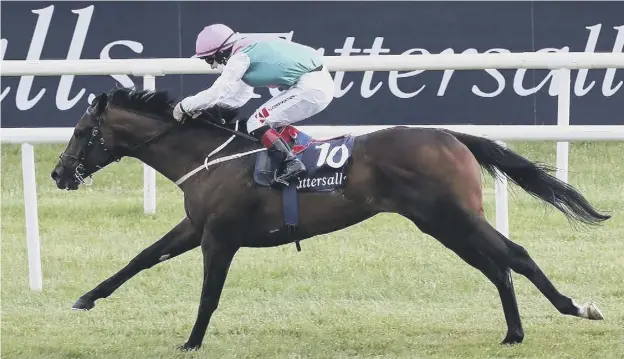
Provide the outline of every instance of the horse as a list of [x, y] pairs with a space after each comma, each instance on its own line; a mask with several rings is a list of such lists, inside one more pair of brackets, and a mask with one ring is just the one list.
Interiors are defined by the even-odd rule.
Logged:
[[[579, 191], [549, 174], [554, 169], [544, 164], [531, 161], [489, 139], [443, 129], [396, 126], [358, 136], [347, 135], [324, 141], [312, 138], [297, 142], [301, 154], [311, 156], [307, 163], [315, 169], [314, 161], [345, 179], [321, 190], [304, 191], [305, 187], [296, 183], [278, 187], [261, 182], [258, 169], [275, 169], [262, 146], [238, 128], [237, 110], [216, 106], [201, 115], [211, 121], [192, 119], [179, 124], [172, 117], [173, 100], [167, 92], [117, 88], [96, 97], [78, 121], [73, 134], [50, 176], [59, 189], [75, 190], [96, 172], [125, 156], [138, 159], [178, 185], [183, 193], [185, 217], [160, 239], [143, 250], [120, 270], [78, 298], [72, 306], [73, 310], [91, 310], [97, 300], [105, 298], [138, 273], [197, 247], [201, 247], [203, 262], [203, 282], [196, 319], [187, 341], [175, 349], [194, 350], [201, 348], [211, 317], [217, 308], [232, 259], [240, 248], [272, 247], [295, 243], [319, 235], [339, 230], [363, 221], [379, 213], [396, 213], [410, 220], [422, 232], [436, 239], [467, 263], [481, 272], [498, 290], [507, 327], [506, 335], [500, 344], [517, 344], [523, 341], [524, 333], [511, 276], [511, 270], [526, 277], [561, 314], [593, 320], [604, 319], [595, 302], [580, 304], [560, 292], [523, 247], [507, 238], [490, 225], [484, 215], [482, 199], [482, 174], [486, 172], [493, 176], [505, 176], [535, 198], [558, 209], [571, 222], [596, 226], [611, 218], [593, 207]], [[296, 224], [285, 220], [286, 197], [296, 200]], [[279, 133], [297, 134], [296, 128], [290, 126]]]

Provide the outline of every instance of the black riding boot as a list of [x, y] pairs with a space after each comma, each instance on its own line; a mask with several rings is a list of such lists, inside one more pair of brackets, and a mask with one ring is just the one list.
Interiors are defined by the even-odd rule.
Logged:
[[279, 175], [276, 173], [274, 180], [287, 186], [292, 178], [304, 176], [306, 172], [306, 167], [292, 152], [292, 151], [283, 139], [275, 129], [271, 128], [267, 125], [265, 125], [249, 133], [253, 136], [259, 139], [264, 146], [270, 151], [272, 155], [277, 155], [283, 163], [283, 171]]

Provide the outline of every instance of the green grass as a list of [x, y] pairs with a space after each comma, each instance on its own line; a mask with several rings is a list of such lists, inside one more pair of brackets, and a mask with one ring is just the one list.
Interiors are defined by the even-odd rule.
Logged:
[[[575, 143], [571, 145], [571, 183], [581, 189], [592, 203], [615, 216], [600, 228], [575, 230], [560, 213], [537, 202], [515, 187], [510, 198], [511, 238], [525, 247], [560, 290], [581, 303], [594, 299], [607, 319], [601, 322], [561, 316], [526, 278], [513, 274], [526, 336], [523, 344], [511, 347], [498, 345], [506, 330], [498, 293], [492, 284], [448, 250], [397, 215], [381, 215], [351, 228], [302, 242], [303, 252], [297, 253], [294, 245], [265, 249], [242, 249], [236, 256], [220, 302], [199, 353], [181, 354], [172, 349], [185, 342], [196, 317], [202, 270], [199, 249], [139, 274], [107, 299], [100, 300], [91, 312], [70, 311], [73, 301], [126, 264], [139, 251], [159, 238], [184, 216], [180, 191], [159, 174], [157, 192], [157, 213], [153, 216], [143, 216], [142, 169], [140, 162], [127, 158], [97, 174], [93, 186], [70, 192], [57, 190], [48, 176], [63, 146], [35, 146], [44, 283], [43, 292], [29, 291], [20, 154], [19, 146], [2, 146], [2, 197], [1, 202], [2, 358], [464, 358], [624, 358], [624, 172], [623, 143]], [[555, 143], [516, 143], [512, 147], [528, 158], [554, 164]], [[487, 179], [485, 193], [487, 218], [494, 219], [494, 196], [491, 179]]]

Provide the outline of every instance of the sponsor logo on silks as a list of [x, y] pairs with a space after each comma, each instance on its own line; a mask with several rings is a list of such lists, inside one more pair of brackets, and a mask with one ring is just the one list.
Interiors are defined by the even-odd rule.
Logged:
[[269, 112], [266, 108], [262, 108], [259, 112], [259, 114], [258, 114], [260, 118], [265, 118], [269, 117]]
[[277, 108], [279, 106], [294, 98], [296, 96], [294, 95], [290, 95], [290, 96], [283, 99], [278, 102], [272, 106], [269, 110], [273, 110]]

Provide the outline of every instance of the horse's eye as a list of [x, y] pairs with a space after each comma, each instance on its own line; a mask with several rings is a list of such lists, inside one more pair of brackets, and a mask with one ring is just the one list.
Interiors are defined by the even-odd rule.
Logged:
[[74, 132], [74, 136], [78, 137], [82, 135], [84, 132], [83, 130], [79, 129], [75, 129]]

